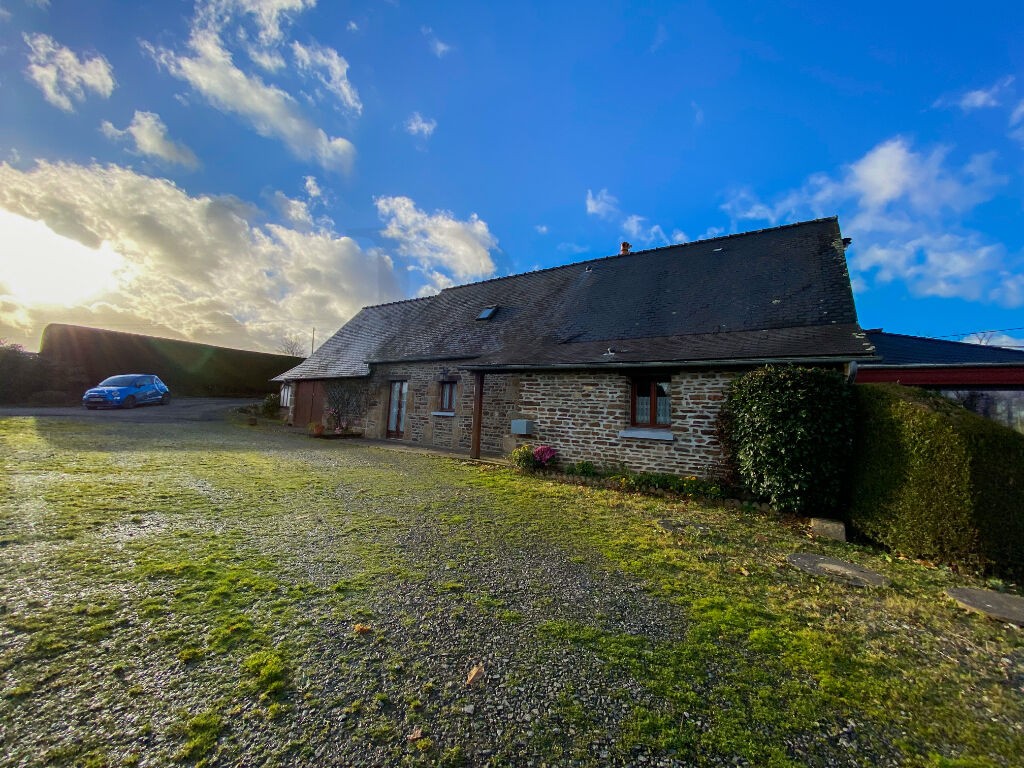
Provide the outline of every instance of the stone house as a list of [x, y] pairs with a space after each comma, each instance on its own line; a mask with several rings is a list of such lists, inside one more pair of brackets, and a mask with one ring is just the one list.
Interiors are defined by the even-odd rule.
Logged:
[[768, 363], [820, 365], [852, 370], [854, 361], [873, 359], [872, 347], [858, 324], [838, 221], [835, 217], [632, 253], [626, 243], [618, 255], [449, 288], [433, 296], [364, 308], [303, 363], [278, 377], [293, 424], [321, 422], [332, 403], [348, 403], [341, 416], [371, 437], [455, 450], [473, 456], [505, 453], [523, 442], [555, 446], [563, 461], [683, 474], [709, 474], [722, 455], [716, 435], [717, 414], [730, 380], [745, 370]]

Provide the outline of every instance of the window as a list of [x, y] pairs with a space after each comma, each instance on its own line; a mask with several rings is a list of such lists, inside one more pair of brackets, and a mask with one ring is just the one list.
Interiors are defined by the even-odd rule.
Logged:
[[632, 411], [632, 418], [631, 423], [635, 426], [666, 428], [671, 425], [671, 386], [669, 381], [644, 378], [633, 380]]
[[290, 407], [292, 404], [292, 384], [287, 383], [282, 385], [280, 392], [280, 407]]
[[444, 381], [440, 383], [440, 410], [447, 412], [454, 411], [456, 405], [457, 385], [457, 381]]
[[492, 318], [499, 307], [495, 306], [490, 306], [483, 308], [479, 314], [476, 319], [479, 320], [488, 320]]

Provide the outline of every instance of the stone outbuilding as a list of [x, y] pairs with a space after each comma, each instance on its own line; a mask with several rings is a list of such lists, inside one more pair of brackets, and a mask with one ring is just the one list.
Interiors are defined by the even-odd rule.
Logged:
[[461, 451], [469, 455], [502, 454], [523, 443], [546, 444], [558, 449], [562, 461], [703, 476], [714, 472], [722, 453], [715, 430], [718, 412], [730, 379], [750, 368], [770, 363], [828, 366], [849, 371], [855, 361], [873, 359], [873, 349], [858, 323], [838, 221], [835, 217], [631, 253], [626, 243], [618, 255], [449, 288], [433, 296], [364, 308], [304, 362], [278, 377], [292, 423], [344, 424], [372, 437]]

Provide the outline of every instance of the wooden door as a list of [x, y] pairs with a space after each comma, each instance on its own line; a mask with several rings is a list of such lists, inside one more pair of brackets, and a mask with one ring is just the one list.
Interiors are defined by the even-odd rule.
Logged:
[[391, 381], [388, 412], [387, 437], [401, 439], [404, 435], [404, 426], [408, 381]]

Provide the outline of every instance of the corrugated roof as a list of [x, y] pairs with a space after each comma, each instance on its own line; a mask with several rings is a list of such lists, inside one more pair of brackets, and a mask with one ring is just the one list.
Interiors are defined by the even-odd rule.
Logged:
[[[858, 325], [838, 222], [835, 217], [604, 258], [445, 289], [434, 297], [365, 308], [307, 360], [278, 379], [317, 378], [366, 375], [373, 362], [434, 359], [467, 360], [472, 367], [594, 365], [607, 363], [698, 362], [745, 359], [849, 359], [870, 357], [873, 352]], [[477, 320], [482, 308], [498, 306], [492, 319]], [[614, 362], [605, 354], [610, 345], [618, 350]]]
[[901, 366], [1024, 365], [1024, 351], [992, 346], [889, 333], [878, 330], [864, 332], [875, 347], [880, 360], [864, 363], [864, 368], [873, 368]]

